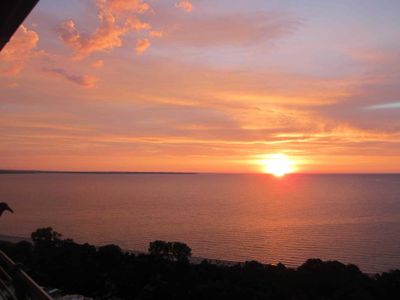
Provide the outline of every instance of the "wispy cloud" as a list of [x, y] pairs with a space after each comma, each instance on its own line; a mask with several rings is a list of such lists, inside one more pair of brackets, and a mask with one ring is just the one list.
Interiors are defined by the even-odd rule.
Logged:
[[188, 0], [180, 0], [176, 3], [176, 7], [180, 8], [188, 12], [191, 12], [193, 9], [193, 4]]
[[394, 102], [390, 103], [380, 104], [368, 106], [367, 109], [372, 110], [389, 109], [400, 108], [400, 102]]
[[90, 65], [94, 68], [102, 68], [104, 65], [104, 60], [98, 59], [100, 60], [96, 60]]
[[143, 54], [150, 46], [151, 45], [149, 39], [145, 38], [141, 39], [139, 39], [136, 44], [136, 48], [135, 49], [137, 54]]
[[[247, 46], [255, 43], [273, 40], [289, 34], [301, 25], [301, 21], [298, 18], [286, 13], [274, 12], [261, 12], [257, 13], [218, 14], [194, 15], [189, 17], [181, 16], [173, 16], [177, 25], [168, 29], [165, 34], [165, 41], [177, 44], [196, 47], [219, 46], [231, 45], [234, 46]], [[173, 21], [168, 19], [164, 21], [167, 23]]]
[[58, 30], [61, 39], [70, 47], [74, 50], [74, 58], [81, 59], [95, 52], [111, 50], [123, 45], [123, 36], [130, 32], [135, 32], [143, 30], [148, 30], [151, 28], [150, 24], [142, 21], [139, 16], [150, 10], [150, 6], [146, 3], [140, 0], [96, 0], [98, 12], [99, 26], [93, 34], [81, 33], [77, 28], [73, 20], [66, 20]]
[[159, 31], [153, 30], [149, 32], [149, 36], [152, 37], [161, 37], [163, 36], [163, 32], [161, 31]]
[[91, 75], [77, 75], [68, 73], [67, 71], [61, 68], [43, 68], [43, 71], [47, 73], [59, 75], [60, 77], [85, 88], [91, 88], [95, 87], [96, 83], [98, 80], [97, 78]]
[[[73, 49], [75, 59], [82, 59], [96, 52], [100, 52], [109, 51], [115, 48], [121, 47], [124, 43], [124, 36], [130, 33], [136, 33], [142, 31], [146, 32], [147, 37], [154, 37], [159, 38], [163, 36], [162, 31], [153, 30], [151, 24], [141, 19], [147, 13], [154, 15], [154, 11], [148, 3], [142, 0], [98, 0], [95, 2], [98, 12], [98, 28], [91, 34], [80, 31], [77, 27], [75, 22], [71, 19], [64, 21], [58, 29], [59, 36], [66, 45]], [[187, 11], [192, 11], [192, 4], [186, 0], [181, 0], [175, 5]], [[143, 45], [144, 38], [139, 38], [138, 44]], [[137, 53], [141, 54], [144, 52], [139, 50]], [[147, 48], [141, 47], [140, 49], [146, 50]], [[150, 42], [146, 43], [150, 46]]]
[[15, 75], [19, 73], [23, 68], [26, 62], [31, 58], [38, 54], [35, 50], [38, 44], [39, 40], [39, 36], [37, 32], [30, 30], [25, 26], [21, 25], [18, 30], [0, 54], [0, 74], [7, 75]]
[[[310, 162], [309, 171], [400, 171], [400, 150], [399, 85], [400, 71], [399, 41], [391, 38], [400, 30], [385, 22], [378, 31], [366, 17], [358, 31], [354, 26], [352, 15], [342, 15], [340, 24], [315, 14], [329, 7], [326, 1], [314, 2], [317, 8], [314, 13], [301, 6], [290, 6], [284, 1], [275, 1], [272, 6], [266, 1], [219, 1], [197, 1], [193, 1], [123, 0], [101, 0], [79, 1], [72, 7], [69, 0], [59, 0], [56, 7], [47, 0], [32, 13], [26, 24], [36, 23], [38, 27], [21, 27], [9, 45], [1, 52], [0, 72], [14, 74], [23, 69], [17, 77], [3, 77], [0, 81], [0, 154], [2, 167], [17, 168], [141, 170], [236, 171], [257, 171], [251, 163], [268, 153], [282, 152]], [[40, 33], [40, 48], [53, 53], [43, 58], [38, 51]], [[53, 29], [58, 27], [59, 40], [55, 39]], [[363, 22], [361, 14], [356, 21]], [[68, 59], [71, 51], [73, 59]]]

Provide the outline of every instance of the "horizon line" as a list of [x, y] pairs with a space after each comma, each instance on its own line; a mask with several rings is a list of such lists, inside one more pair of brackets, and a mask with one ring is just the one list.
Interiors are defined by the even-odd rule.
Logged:
[[[273, 174], [260, 172], [206, 172], [184, 171], [91, 171], [57, 170], [47, 170], [25, 169], [0, 169], [0, 174], [38, 174], [43, 173], [52, 174], [50, 173], [59, 174], [117, 174], [124, 175], [122, 174], [130, 175], [128, 174], [147, 175], [155, 174], [166, 175], [193, 175], [200, 174], [233, 175], [269, 175], [274, 176]], [[284, 176], [297, 175], [400, 175], [400, 171], [396, 172], [298, 172], [288, 173]]]

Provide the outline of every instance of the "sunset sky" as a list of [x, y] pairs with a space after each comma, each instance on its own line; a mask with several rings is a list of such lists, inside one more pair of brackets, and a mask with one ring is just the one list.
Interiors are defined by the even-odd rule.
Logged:
[[252, 172], [263, 172], [262, 162], [272, 155], [285, 154], [294, 161], [298, 172], [400, 172], [400, 0], [347, 0], [325, 1], [303, 0], [148, 0], [41, 0], [0, 55], [0, 169], [139, 171]]

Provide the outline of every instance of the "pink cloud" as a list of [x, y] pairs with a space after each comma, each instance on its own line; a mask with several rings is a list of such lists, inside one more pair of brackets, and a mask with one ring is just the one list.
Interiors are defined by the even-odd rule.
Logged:
[[70, 47], [74, 50], [74, 58], [81, 59], [89, 55], [94, 52], [104, 51], [123, 46], [123, 41], [122, 39], [125, 34], [142, 30], [148, 30], [152, 27], [148, 23], [141, 21], [138, 16], [149, 10], [151, 6], [140, 0], [98, 0], [97, 2], [99, 25], [93, 34], [86, 34], [82, 33], [77, 29], [74, 20], [66, 20], [58, 30], [60, 38]]
[[141, 0], [98, 0], [97, 2], [99, 6], [103, 7], [109, 10], [113, 13], [124, 12], [124, 13], [129, 12], [143, 13], [149, 10], [150, 8], [149, 4], [146, 3]]
[[[175, 16], [176, 23], [181, 24], [165, 32], [165, 40], [172, 43], [198, 47], [229, 45], [238, 45], [242, 46], [265, 41], [270, 41], [292, 33], [301, 23], [301, 21], [289, 14], [276, 12], [272, 13], [266, 12], [261, 12], [257, 13], [243, 13], [219, 15], [209, 14], [209, 15], [185, 17], [186, 16]], [[162, 22], [171, 22], [167, 19]]]
[[34, 31], [29, 29], [23, 25], [21, 25], [11, 40], [6, 46], [0, 54], [0, 74], [7, 75], [15, 75], [19, 73], [23, 68], [26, 61], [37, 54], [35, 50], [39, 41], [39, 35]]
[[90, 65], [94, 68], [102, 68], [104, 65], [104, 61], [100, 59], [95, 61]]
[[149, 48], [151, 44], [149, 40], [150, 39], [145, 38], [143, 39], [139, 39], [136, 44], [136, 48], [135, 49], [137, 54], [142, 54]]
[[61, 68], [43, 68], [42, 70], [47, 73], [54, 74], [59, 76], [71, 82], [79, 85], [85, 88], [91, 88], [95, 87], [98, 80], [97, 78], [91, 75], [77, 75], [68, 73], [67, 71]]
[[174, 5], [178, 8], [180, 8], [188, 12], [191, 12], [193, 9], [193, 4], [188, 0], [180, 0]]
[[[81, 32], [76, 26], [75, 22], [71, 19], [64, 22], [58, 29], [59, 36], [64, 43], [66, 45], [73, 49], [75, 59], [82, 59], [95, 52], [101, 52], [108, 51], [123, 46], [124, 42], [123, 37], [128, 34], [140, 31], [146, 31], [146, 35], [151, 38], [159, 38], [163, 36], [163, 32], [154, 30], [150, 24], [141, 20], [140, 16], [148, 12], [154, 12], [151, 6], [146, 2], [142, 0], [99, 0], [95, 1], [98, 12], [99, 25], [96, 30], [91, 34]], [[189, 12], [193, 9], [192, 3], [187, 0], [181, 0], [176, 3], [175, 7], [183, 9]], [[143, 44], [143, 38], [141, 43]], [[147, 44], [150, 45], [149, 41]]]
[[163, 36], [163, 32], [161, 31], [159, 31], [153, 30], [149, 32], [149, 36], [154, 37], [161, 37]]

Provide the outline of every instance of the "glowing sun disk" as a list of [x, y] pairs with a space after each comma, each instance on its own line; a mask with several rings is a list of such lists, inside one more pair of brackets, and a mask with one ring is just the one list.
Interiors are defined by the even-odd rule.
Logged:
[[294, 171], [294, 164], [292, 160], [287, 156], [282, 154], [276, 154], [272, 155], [267, 159], [263, 162], [264, 166], [264, 169], [265, 173], [271, 174], [277, 177], [281, 177], [285, 175]]

